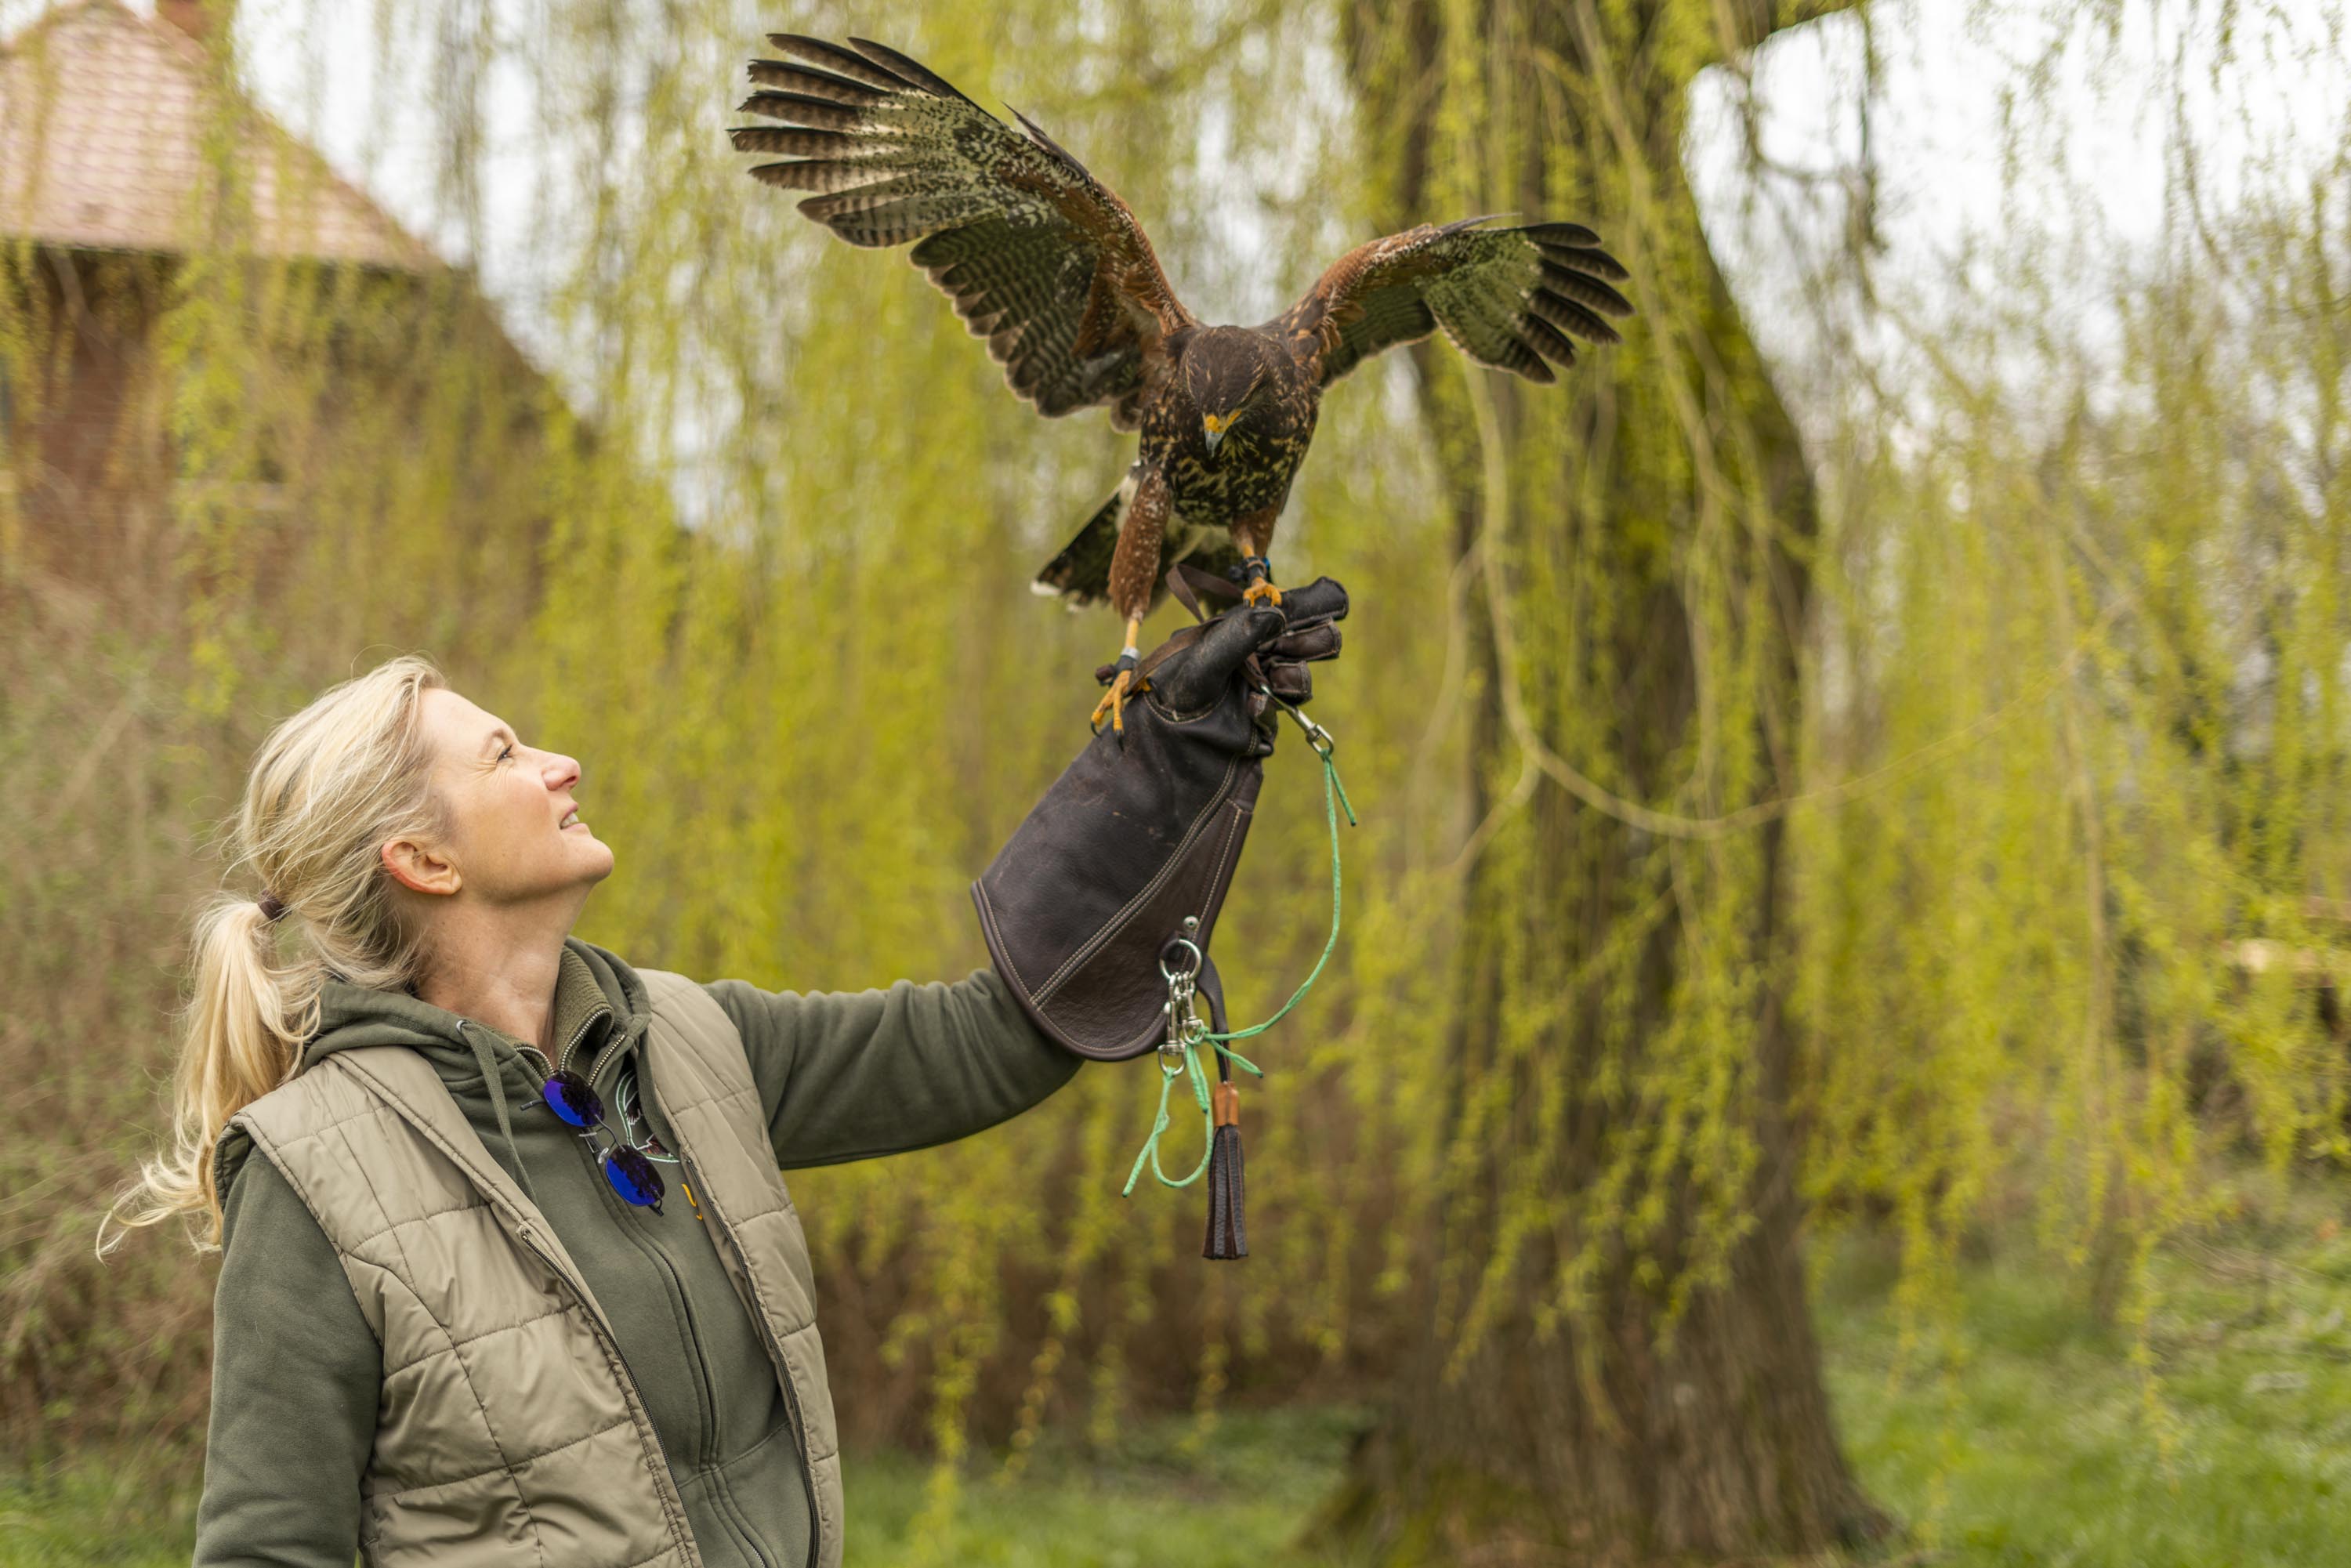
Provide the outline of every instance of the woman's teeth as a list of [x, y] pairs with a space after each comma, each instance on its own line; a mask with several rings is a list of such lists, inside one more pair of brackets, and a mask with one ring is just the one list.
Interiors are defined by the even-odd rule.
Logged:
[[559, 828], [567, 828], [578, 824], [580, 820], [577, 810], [569, 812], [566, 816], [559, 824]]

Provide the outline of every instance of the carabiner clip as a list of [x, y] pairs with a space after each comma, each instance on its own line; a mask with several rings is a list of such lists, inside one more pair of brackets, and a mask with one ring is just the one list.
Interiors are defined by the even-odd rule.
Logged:
[[1329, 732], [1298, 709], [1285, 706], [1286, 710], [1300, 726], [1306, 737], [1307, 742], [1322, 759], [1329, 760], [1335, 751], [1335, 741]]
[[1327, 730], [1303, 714], [1301, 709], [1271, 691], [1270, 685], [1261, 681], [1257, 690], [1276, 706], [1300, 727], [1308, 743], [1326, 763], [1335, 752], [1335, 740]]
[[1179, 994], [1172, 994], [1165, 1009], [1168, 1019], [1167, 1036], [1157, 1049], [1163, 1071], [1171, 1079], [1186, 1071], [1189, 1052], [1206, 1038], [1206, 1023], [1198, 1017], [1191, 986], [1184, 984]]
[[1205, 1034], [1205, 1026], [1198, 1018], [1196, 1005], [1196, 979], [1206, 961], [1201, 948], [1186, 936], [1175, 938], [1168, 946], [1187, 949], [1194, 960], [1189, 968], [1180, 970], [1169, 967], [1164, 949], [1158, 962], [1169, 992], [1164, 1009], [1167, 1021], [1166, 1036], [1158, 1049], [1163, 1071], [1171, 1079], [1185, 1071], [1187, 1051]]

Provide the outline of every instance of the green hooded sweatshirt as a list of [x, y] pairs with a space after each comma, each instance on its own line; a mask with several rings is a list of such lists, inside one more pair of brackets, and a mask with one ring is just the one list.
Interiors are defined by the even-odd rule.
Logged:
[[[542, 1103], [542, 1071], [510, 1037], [414, 998], [329, 981], [303, 1066], [353, 1047], [403, 1044], [427, 1059], [489, 1152], [532, 1195], [607, 1314], [629, 1372], [647, 1406], [704, 1562], [712, 1568], [797, 1568], [811, 1552], [810, 1491], [773, 1367], [704, 1227], [691, 1215], [670, 1166], [663, 1214], [627, 1205], [609, 1187], [588, 1145]], [[217, 1294], [211, 1423], [194, 1563], [281, 1568], [350, 1568], [358, 1545], [360, 1479], [374, 1443], [381, 1355], [326, 1235], [282, 1176], [235, 1132], [221, 1148], [225, 1236]], [[916, 1149], [971, 1134], [1035, 1104], [1071, 1078], [1081, 1061], [1037, 1032], [991, 968], [954, 984], [898, 982], [884, 991], [799, 995], [725, 979], [705, 986], [739, 1029], [780, 1166], [789, 1170]], [[552, 1031], [564, 1064], [590, 1078], [617, 1128], [616, 1085], [649, 1023], [650, 1002], [640, 978], [612, 953], [572, 937], [560, 956]], [[655, 1135], [675, 1144], [654, 1106], [639, 1103]]]

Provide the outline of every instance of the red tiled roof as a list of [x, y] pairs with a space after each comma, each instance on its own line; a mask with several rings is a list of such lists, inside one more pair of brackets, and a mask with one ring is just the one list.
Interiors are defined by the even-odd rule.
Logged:
[[[0, 48], [0, 235], [78, 248], [178, 253], [196, 248], [204, 225], [220, 222], [217, 160], [203, 148], [218, 111], [208, 98], [206, 47], [167, 22], [141, 17], [115, 0], [87, 0], [52, 12]], [[434, 265], [430, 252], [258, 109], [240, 100], [232, 169], [248, 194], [252, 215], [250, 239], [233, 247], [271, 256], [344, 261], [416, 271]]]

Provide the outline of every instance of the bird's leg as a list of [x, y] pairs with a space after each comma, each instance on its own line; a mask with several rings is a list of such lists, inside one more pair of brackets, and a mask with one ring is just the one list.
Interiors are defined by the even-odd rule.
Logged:
[[1281, 592], [1270, 580], [1269, 561], [1263, 554], [1248, 554], [1243, 559], [1246, 586], [1243, 595], [1244, 601], [1251, 605], [1270, 603], [1278, 607], [1281, 601]]
[[1105, 713], [1109, 716], [1114, 730], [1123, 738], [1123, 706], [1125, 699], [1147, 688], [1148, 682], [1137, 683], [1134, 674], [1139, 659], [1138, 641], [1141, 622], [1140, 617], [1131, 617], [1126, 621], [1125, 643], [1116, 663], [1113, 679], [1092, 716], [1090, 725], [1097, 733]]

